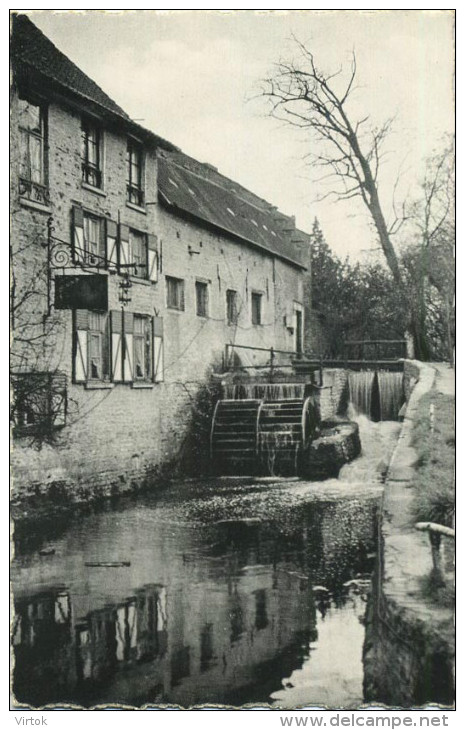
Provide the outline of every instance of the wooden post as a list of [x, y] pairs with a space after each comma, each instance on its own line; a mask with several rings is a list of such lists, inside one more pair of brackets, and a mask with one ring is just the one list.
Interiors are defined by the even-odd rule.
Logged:
[[272, 346], [270, 349], [270, 382], [273, 383], [273, 378], [274, 360], [274, 349]]

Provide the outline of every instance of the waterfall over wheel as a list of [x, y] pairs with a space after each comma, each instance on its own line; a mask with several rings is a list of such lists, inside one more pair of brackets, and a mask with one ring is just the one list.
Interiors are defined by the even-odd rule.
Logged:
[[311, 397], [304, 399], [299, 398], [271, 401], [252, 399], [233, 400], [227, 399], [218, 401], [213, 415], [211, 431], [211, 456], [216, 472], [224, 474], [241, 474], [254, 475], [258, 474], [292, 476], [297, 475], [299, 471], [299, 461], [304, 447], [312, 436], [317, 420], [315, 408]]
[[259, 469], [257, 436], [258, 424], [258, 414], [262, 401], [255, 399], [233, 400], [218, 400], [216, 405], [212, 421], [210, 443], [210, 453], [217, 472], [224, 474], [257, 474]]
[[298, 471], [298, 463], [302, 445], [302, 420], [303, 404], [302, 400], [283, 400], [285, 401], [267, 402], [263, 403], [259, 411], [259, 422], [258, 441], [261, 470], [272, 475], [295, 475]]

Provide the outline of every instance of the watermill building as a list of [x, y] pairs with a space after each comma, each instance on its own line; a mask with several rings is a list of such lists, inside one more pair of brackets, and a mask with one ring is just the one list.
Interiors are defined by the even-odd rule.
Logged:
[[311, 322], [306, 306], [310, 276], [309, 236], [295, 228], [295, 220], [207, 164], [202, 164], [133, 120], [44, 36], [25, 15], [15, 15], [12, 25], [11, 163], [11, 240], [12, 310], [15, 339], [12, 350], [14, 459], [14, 483], [18, 494], [91, 495], [125, 491], [155, 477], [161, 469], [181, 458], [198, 390], [213, 371], [221, 373], [227, 346], [237, 346], [234, 357], [245, 366], [257, 364], [263, 355], [245, 346], [298, 352], [305, 349]]

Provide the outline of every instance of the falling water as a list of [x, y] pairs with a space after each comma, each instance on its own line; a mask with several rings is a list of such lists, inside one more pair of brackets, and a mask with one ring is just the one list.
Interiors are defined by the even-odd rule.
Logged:
[[403, 374], [400, 372], [395, 372], [379, 371], [378, 378], [380, 402], [380, 420], [397, 420], [400, 409], [404, 400], [403, 395]]
[[223, 385], [223, 398], [228, 399], [240, 400], [247, 399], [263, 399], [273, 401], [295, 399], [304, 399], [305, 383], [278, 383], [274, 384], [268, 383], [238, 383], [236, 384], [227, 384]]
[[361, 371], [359, 372], [349, 371], [348, 381], [349, 383], [350, 401], [358, 412], [370, 416], [372, 407], [372, 398], [374, 379], [375, 374], [371, 371]]
[[349, 379], [350, 401], [357, 412], [363, 414], [376, 421], [397, 420], [400, 408], [404, 400], [402, 383], [404, 375], [400, 372], [379, 371], [375, 373], [371, 371], [362, 371], [360, 372], [349, 372]]

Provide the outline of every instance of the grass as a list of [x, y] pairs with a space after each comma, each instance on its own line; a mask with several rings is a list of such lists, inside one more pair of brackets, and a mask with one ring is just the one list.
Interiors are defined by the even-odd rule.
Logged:
[[[455, 504], [455, 444], [454, 397], [432, 390], [420, 399], [413, 432], [413, 443], [418, 455], [418, 459], [414, 484], [416, 495], [414, 502], [414, 516], [416, 521], [430, 521], [452, 527]], [[434, 406], [433, 428], [431, 430], [430, 407]]]

